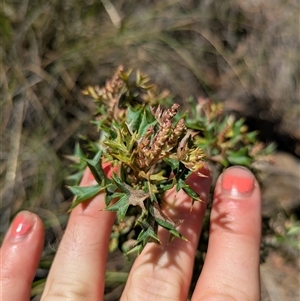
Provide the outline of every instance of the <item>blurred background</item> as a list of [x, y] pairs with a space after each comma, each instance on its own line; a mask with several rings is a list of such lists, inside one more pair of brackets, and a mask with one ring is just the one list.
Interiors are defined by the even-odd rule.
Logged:
[[[262, 283], [262, 300], [289, 301], [299, 299], [300, 180], [300, 129], [299, 8], [298, 0], [249, 1], [227, 0], [222, 1], [202, 0], [170, 1], [76, 0], [2, 0], [0, 5], [1, 81], [0, 125], [1, 135], [0, 141], [1, 241], [13, 216], [22, 209], [34, 211], [44, 220], [47, 233], [45, 247], [32, 300], [39, 300], [40, 279], [46, 276], [56, 248], [55, 243], [61, 236], [68, 217], [66, 212], [70, 204], [71, 196], [64, 186], [69, 164], [65, 157], [72, 154], [75, 146], [81, 136], [96, 137], [90, 122], [94, 107], [93, 101], [82, 95], [81, 90], [88, 85], [103, 84], [120, 64], [130, 68], [138, 68], [145, 73], [161, 88], [168, 88], [182, 102], [189, 97], [208, 97], [214, 101], [223, 101], [226, 111], [245, 118], [250, 129], [260, 131], [259, 138], [266, 143], [275, 142], [278, 147], [273, 159], [273, 165], [260, 166], [260, 179], [262, 183], [264, 232], [263, 249], [266, 253], [261, 267]], [[118, 300], [126, 274], [122, 269], [128, 264], [120, 253], [112, 253], [107, 266], [118, 278], [107, 277], [106, 301]]]

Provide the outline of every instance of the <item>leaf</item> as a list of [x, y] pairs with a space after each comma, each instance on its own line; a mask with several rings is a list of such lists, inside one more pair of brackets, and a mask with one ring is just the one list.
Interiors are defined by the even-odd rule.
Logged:
[[174, 221], [164, 214], [157, 203], [154, 203], [152, 207], [151, 205], [149, 208], [150, 213], [154, 216], [155, 220], [159, 225], [168, 230], [172, 235], [185, 240], [187, 239], [175, 228], [183, 221], [180, 221], [180, 220], [175, 223]]
[[248, 133], [247, 132], [246, 137], [248, 141], [249, 142], [253, 144], [255, 144], [255, 143], [258, 139], [258, 131], [253, 131]]
[[86, 165], [81, 163], [83, 162], [80, 160], [85, 158], [85, 156], [79, 144], [80, 143], [76, 143], [73, 155], [65, 155], [64, 157], [69, 160], [73, 162], [78, 168], [80, 167], [84, 168], [85, 166]]
[[[220, 122], [219, 122], [217, 127], [218, 133], [222, 133], [226, 135], [227, 135], [227, 131], [228, 132], [232, 117], [230, 114], [229, 116], [225, 116], [223, 120]], [[225, 132], [223, 131], [226, 130]]]
[[114, 199], [111, 194], [110, 196], [107, 192], [105, 195], [105, 205], [108, 206], [109, 206], [109, 205], [112, 201]]
[[113, 211], [117, 213], [117, 218], [118, 216], [119, 221], [122, 221], [124, 218], [126, 214], [127, 210], [129, 206], [129, 201], [128, 203], [129, 195], [127, 194], [123, 194], [123, 196], [114, 204], [105, 208], [106, 211]]
[[120, 154], [110, 154], [116, 159], [117, 159], [122, 162], [125, 163], [125, 164], [130, 166], [132, 162], [131, 158], [127, 157], [126, 155]]
[[138, 138], [138, 133], [136, 132], [132, 132], [129, 127], [125, 122], [122, 131], [122, 133], [126, 147], [127, 147], [127, 150], [130, 156], [131, 152], [132, 154], [133, 149], [136, 145]]
[[73, 155], [69, 155], [63, 156], [67, 159], [73, 162], [73, 163], [70, 167], [70, 173], [72, 174], [67, 177], [67, 181], [68, 185], [78, 185], [80, 181], [82, 178], [84, 171], [86, 167], [85, 156], [83, 152], [80, 147], [79, 143], [76, 143], [75, 148]]
[[107, 138], [103, 143], [110, 148], [110, 149], [115, 151], [116, 149], [118, 152], [119, 153], [124, 153], [124, 155], [127, 154], [127, 149], [123, 142], [123, 138], [118, 135], [116, 139], [117, 140], [111, 140]]
[[100, 185], [103, 181], [105, 186], [107, 183], [107, 178], [102, 168], [102, 151], [100, 150], [95, 156], [92, 160], [88, 159], [85, 159], [86, 162], [93, 175], [94, 176], [96, 181], [97, 181]]
[[183, 190], [189, 197], [191, 197], [193, 201], [198, 201], [203, 202], [200, 198], [198, 194], [189, 186], [188, 185], [184, 187]]
[[125, 183], [122, 182], [121, 178], [118, 177], [117, 174], [113, 173], [112, 179], [118, 188], [123, 192], [127, 194], [129, 194], [129, 192], [130, 192], [128, 188], [131, 187]]
[[77, 186], [67, 186], [67, 187], [76, 197], [74, 201], [71, 206], [70, 210], [74, 208], [80, 203], [90, 199], [98, 194], [99, 194], [100, 191], [104, 189], [104, 187], [98, 184], [96, 185], [87, 187]]
[[148, 193], [146, 193], [142, 190], [138, 190], [130, 189], [129, 202], [129, 204], [134, 206], [138, 206], [145, 212], [147, 212], [146, 207], [145, 209], [144, 201], [148, 198], [150, 197]]
[[123, 192], [116, 192], [109, 198], [116, 198], [121, 197], [121, 199], [115, 204], [111, 206], [107, 207], [107, 210], [113, 211], [117, 211], [118, 217], [121, 221], [123, 219], [129, 206], [130, 205], [134, 206], [138, 206], [144, 211], [142, 212], [147, 212], [146, 208], [145, 207], [144, 202], [148, 197], [149, 199], [149, 193], [147, 193], [142, 190], [134, 189], [130, 186], [125, 183], [122, 182], [121, 178], [120, 178], [115, 174], [114, 173], [112, 178], [116, 186]]
[[161, 242], [158, 237], [153, 228], [147, 223], [148, 222], [144, 220], [140, 222], [143, 229], [141, 231], [138, 237], [136, 242], [133, 247], [127, 254], [129, 254], [137, 250], [138, 252], [138, 254], [140, 254], [145, 246], [148, 242], [153, 242], [158, 244], [162, 243]]
[[80, 158], [85, 158], [85, 155], [82, 150], [79, 143], [77, 142], [75, 146], [74, 152], [74, 156], [76, 156]]
[[165, 173], [164, 169], [163, 171], [161, 171], [158, 173], [150, 175], [150, 180], [152, 181], [156, 181], [161, 182], [167, 180], [168, 178], [163, 176], [164, 172]]
[[144, 136], [147, 131], [149, 127], [154, 126], [158, 123], [157, 122], [156, 120], [153, 120], [151, 123], [148, 118], [145, 109], [142, 116], [141, 122], [138, 129], [138, 136], [139, 138]]
[[[177, 237], [185, 241], [188, 241], [186, 237], [183, 236], [178, 230], [174, 229], [170, 229], [169, 231], [172, 235], [173, 236]], [[170, 237], [170, 242], [172, 239], [172, 237]]]
[[132, 132], [138, 132], [139, 127], [141, 123], [143, 109], [142, 107], [134, 108], [130, 106], [128, 107], [127, 116], [127, 122]]
[[230, 164], [235, 165], [239, 165], [248, 166], [252, 163], [253, 159], [247, 156], [231, 156], [229, 154], [227, 158], [230, 163]]
[[204, 126], [203, 123], [200, 122], [200, 120], [187, 119], [185, 123], [185, 124], [187, 128], [188, 129], [200, 131], [204, 130]]
[[171, 189], [175, 186], [176, 182], [176, 178], [173, 178], [167, 181], [167, 182], [162, 184], [159, 186], [160, 188], [163, 192], [167, 191]]
[[125, 122], [118, 125], [114, 125], [116, 132], [116, 136], [115, 138], [111, 136], [107, 136], [103, 144], [107, 147], [107, 153], [112, 157], [117, 160], [122, 162], [129, 166], [133, 165], [132, 164], [132, 160], [133, 148], [135, 147], [137, 140], [137, 133], [130, 130]]
[[145, 107], [138, 107], [138, 109], [130, 107], [128, 107], [128, 109], [127, 122], [132, 132], [137, 132], [138, 134], [138, 138], [143, 137], [149, 127], [153, 126], [158, 123], [157, 122], [153, 116], [153, 115], [149, 113]]
[[233, 123], [233, 128], [235, 135], [239, 134], [241, 129], [245, 122], [245, 119], [243, 118], [241, 118], [237, 120]]
[[191, 173], [191, 171], [187, 168], [185, 166], [182, 162], [180, 162], [179, 167], [176, 171], [175, 173], [175, 177], [178, 182], [181, 179], [186, 179]]
[[66, 177], [66, 180], [69, 185], [74, 185], [79, 183], [83, 176], [84, 172], [85, 171], [81, 170], [73, 174]]
[[149, 224], [149, 227], [145, 230], [143, 229], [139, 235], [137, 239], [137, 244], [141, 242], [143, 242], [143, 245], [147, 245], [145, 244], [150, 240], [159, 244], [161, 243], [158, 237], [151, 226]]
[[176, 190], [177, 192], [181, 189], [183, 189], [185, 193], [189, 196], [194, 200], [197, 201], [201, 201], [198, 194], [187, 184], [186, 183], [183, 179], [179, 179], [176, 186]]
[[116, 192], [111, 195], [110, 196], [112, 199], [117, 198], [119, 198], [123, 196], [125, 194], [122, 192]]
[[272, 143], [270, 144], [264, 148], [261, 152], [261, 153], [266, 154], [268, 155], [273, 153], [276, 149], [277, 147], [276, 143]]
[[187, 241], [187, 240], [173, 225], [165, 220], [157, 218], [155, 219], [158, 224], [169, 231], [172, 235], [179, 238]]
[[253, 159], [249, 157], [248, 152], [248, 148], [246, 147], [242, 147], [244, 148], [241, 148], [237, 151], [227, 151], [227, 160], [233, 165], [243, 165], [248, 166], [252, 163]]
[[164, 158], [164, 160], [172, 169], [173, 170], [177, 170], [179, 167], [179, 160], [171, 158]]

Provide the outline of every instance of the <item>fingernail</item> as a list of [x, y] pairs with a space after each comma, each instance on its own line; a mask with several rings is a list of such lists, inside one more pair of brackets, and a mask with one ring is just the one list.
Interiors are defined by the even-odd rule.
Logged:
[[24, 237], [28, 234], [29, 234], [34, 225], [36, 220], [34, 215], [32, 213], [25, 211], [20, 213], [19, 213], [13, 221], [11, 231], [11, 236], [14, 238], [19, 238]]
[[231, 167], [224, 171], [224, 172], [222, 176], [222, 187], [224, 192], [228, 193], [232, 196], [246, 196], [251, 195], [252, 192], [254, 188], [254, 184], [255, 180], [253, 174], [247, 169], [243, 167]]
[[88, 176], [88, 181], [92, 183], [94, 183], [96, 181], [94, 175], [90, 172]]
[[92, 173], [89, 168], [86, 168], [84, 172], [83, 179], [82, 177], [81, 184], [79, 185], [84, 186], [88, 186], [97, 184], [97, 180], [96, 182], [94, 175]]

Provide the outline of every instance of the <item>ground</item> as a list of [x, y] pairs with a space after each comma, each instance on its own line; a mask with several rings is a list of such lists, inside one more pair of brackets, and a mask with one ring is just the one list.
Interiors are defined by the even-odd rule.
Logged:
[[[75, 144], [85, 137], [96, 138], [97, 134], [89, 123], [94, 109], [93, 102], [82, 95], [81, 90], [88, 85], [103, 84], [120, 63], [130, 68], [139, 68], [150, 76], [160, 87], [170, 89], [180, 103], [189, 97], [205, 97], [225, 103], [226, 114], [232, 113], [244, 117], [250, 129], [260, 131], [259, 138], [265, 143], [275, 142], [278, 146], [272, 165], [259, 165], [263, 194], [263, 230], [262, 257], [266, 261], [261, 265], [263, 301], [291, 301], [299, 298], [299, 238], [300, 196], [299, 185], [300, 130], [299, 123], [300, 108], [299, 95], [299, 3], [295, 0], [277, 0], [270, 2], [255, 0], [244, 2], [238, 0], [217, 2], [205, 0], [197, 1], [147, 1], [140, 2], [117, 0], [112, 1], [76, 0], [61, 1], [21, 0], [7, 1], [3, 0], [0, 5], [1, 47], [1, 94], [4, 100], [0, 102], [1, 158], [0, 164], [1, 214], [0, 234], [2, 238], [12, 218], [19, 210], [28, 209], [38, 213], [44, 221], [47, 233], [44, 255], [37, 277], [42, 278], [46, 275], [56, 244], [63, 232], [68, 216], [66, 212], [72, 197], [65, 187], [65, 178], [68, 174], [69, 163], [64, 156], [72, 154]], [[110, 269], [122, 270], [125, 263], [123, 256], [117, 252], [110, 255], [109, 264]], [[116, 300], [121, 288], [108, 282], [106, 301]]]

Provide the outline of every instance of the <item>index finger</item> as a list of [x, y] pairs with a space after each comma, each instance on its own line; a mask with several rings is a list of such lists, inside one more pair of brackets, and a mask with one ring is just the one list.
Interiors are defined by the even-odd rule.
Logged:
[[[115, 217], [114, 213], [101, 210], [105, 208], [104, 194], [101, 193], [89, 201], [82, 203], [73, 209], [64, 235], [53, 263], [49, 274], [44, 292], [41, 300], [70, 300], [74, 301], [79, 300], [97, 300], [101, 300], [103, 296], [105, 277], [105, 272], [106, 260], [111, 229]], [[81, 183], [82, 187], [92, 185], [94, 180], [89, 170], [87, 168]]]

